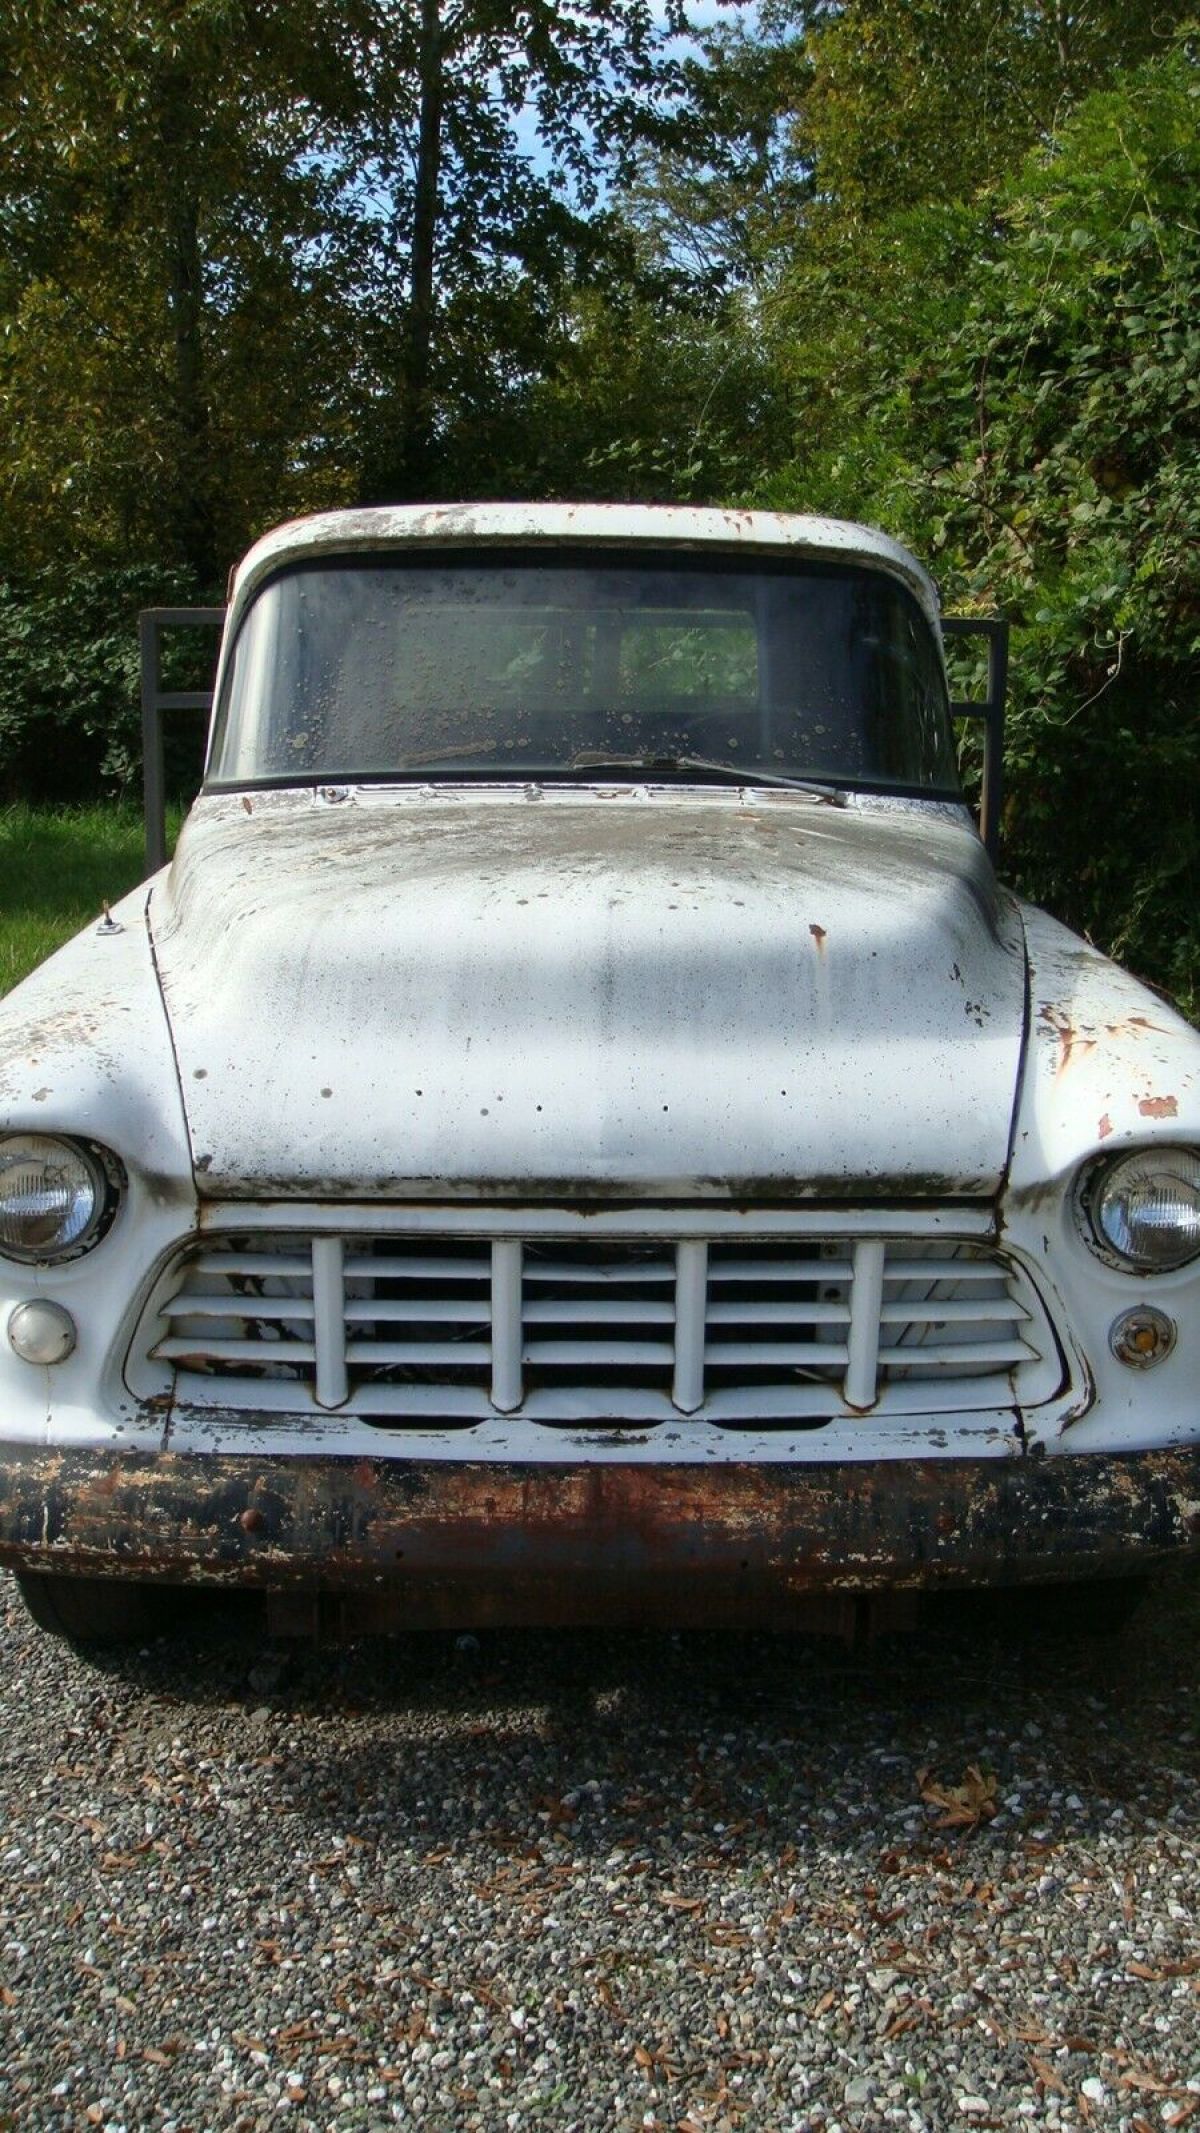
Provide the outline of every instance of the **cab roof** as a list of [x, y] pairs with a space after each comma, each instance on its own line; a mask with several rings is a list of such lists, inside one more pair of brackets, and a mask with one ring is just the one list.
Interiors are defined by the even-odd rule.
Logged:
[[285, 564], [351, 553], [371, 554], [412, 547], [552, 546], [677, 548], [778, 556], [783, 553], [880, 569], [904, 582], [936, 628], [939, 622], [938, 596], [933, 581], [909, 551], [883, 533], [855, 522], [823, 517], [760, 511], [612, 503], [495, 503], [379, 506], [328, 512], [284, 523], [254, 544], [234, 574], [230, 589], [232, 623], [263, 579]]

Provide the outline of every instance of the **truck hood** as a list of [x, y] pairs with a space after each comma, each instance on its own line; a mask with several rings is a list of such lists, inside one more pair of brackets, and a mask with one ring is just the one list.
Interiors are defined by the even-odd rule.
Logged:
[[201, 798], [149, 913], [201, 1193], [219, 1198], [664, 1196], [888, 1198], [992, 1196], [1004, 1175], [1023, 1040], [1026, 969], [1020, 920], [961, 811], [941, 805], [857, 799], [842, 808], [801, 792], [605, 786], [583, 788], [448, 787], [235, 793]]

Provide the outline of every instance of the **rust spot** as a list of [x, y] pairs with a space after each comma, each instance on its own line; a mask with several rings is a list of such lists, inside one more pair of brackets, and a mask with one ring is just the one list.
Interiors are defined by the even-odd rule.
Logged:
[[1100, 1119], [1098, 1127], [1098, 1138], [1102, 1140], [1108, 1137], [1113, 1130], [1110, 1115], [1106, 1112]]
[[1138, 1108], [1141, 1115], [1155, 1119], [1175, 1118], [1179, 1112], [1177, 1100], [1174, 1095], [1161, 1097], [1148, 1097], [1139, 1101]]
[[819, 954], [823, 953], [828, 930], [815, 923], [811, 923], [809, 929]]
[[1059, 1055], [1055, 1070], [1056, 1079], [1066, 1073], [1078, 1055], [1081, 1059], [1097, 1047], [1094, 1039], [1081, 1036], [1063, 1010], [1045, 1002], [1039, 1012], [1039, 1018], [1056, 1036], [1059, 1048]]

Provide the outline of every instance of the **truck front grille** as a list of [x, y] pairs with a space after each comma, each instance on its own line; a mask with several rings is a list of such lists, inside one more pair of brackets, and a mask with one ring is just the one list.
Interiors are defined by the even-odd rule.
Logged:
[[238, 1411], [351, 1411], [383, 1424], [434, 1420], [467, 1425], [489, 1416], [519, 1414], [548, 1424], [598, 1420], [653, 1423], [694, 1414], [726, 1427], [822, 1422], [849, 1413], [978, 1409], [1048, 1399], [1062, 1376], [1055, 1338], [1028, 1275], [984, 1241], [936, 1235], [756, 1234], [748, 1217], [714, 1235], [379, 1234], [250, 1230], [210, 1236], [180, 1252], [157, 1285], [133, 1347], [130, 1379], [140, 1391], [148, 1372], [183, 1401]]

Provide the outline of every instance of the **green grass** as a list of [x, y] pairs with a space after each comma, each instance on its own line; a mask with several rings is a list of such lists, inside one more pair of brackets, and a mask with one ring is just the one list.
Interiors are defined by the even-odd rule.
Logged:
[[0, 994], [6, 992], [59, 945], [100, 915], [103, 901], [114, 902], [144, 876], [141, 812], [129, 804], [115, 802], [73, 807], [35, 808], [19, 804], [0, 809]]

